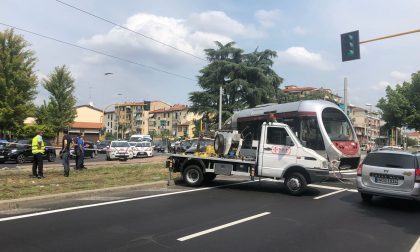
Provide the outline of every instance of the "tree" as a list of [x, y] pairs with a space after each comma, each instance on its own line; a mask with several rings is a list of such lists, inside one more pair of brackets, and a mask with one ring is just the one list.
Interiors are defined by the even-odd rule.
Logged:
[[21, 128], [16, 132], [16, 136], [19, 138], [32, 138], [37, 135], [37, 131], [42, 130], [43, 132], [43, 138], [47, 139], [51, 139], [54, 138], [55, 134], [56, 133], [52, 131], [51, 128], [45, 125], [41, 125], [35, 124], [37, 125], [26, 125]]
[[266, 50], [260, 52], [256, 50], [249, 54], [244, 54], [242, 49], [234, 47], [235, 43], [231, 42], [224, 45], [216, 41], [217, 49], [206, 49], [204, 50], [210, 63], [200, 71], [199, 81], [198, 84], [204, 90], [190, 93], [189, 99], [192, 103], [189, 111], [197, 113], [207, 113], [213, 117], [208, 119], [210, 124], [217, 120], [219, 112], [219, 94], [220, 86], [223, 86], [222, 110], [222, 116], [223, 120], [227, 119], [234, 111], [249, 107], [254, 107], [262, 103], [277, 102], [281, 95], [279, 87], [283, 80], [271, 68], [273, 63], [272, 58], [276, 57], [276, 51]]
[[43, 80], [43, 87], [50, 93], [48, 105], [45, 103], [39, 107], [37, 114], [41, 116], [40, 120], [45, 120], [46, 124], [51, 126], [57, 137], [57, 143], [58, 141], [58, 136], [59, 132], [68, 127], [74, 120], [77, 114], [75, 106], [76, 104], [76, 99], [73, 94], [75, 89], [74, 81], [69, 70], [64, 65], [60, 67], [56, 67], [52, 73], [47, 78]]
[[420, 70], [419, 72], [412, 74], [412, 82], [405, 82], [396, 85], [395, 89], [392, 89], [389, 85], [386, 89], [386, 98], [381, 98], [378, 102], [377, 107], [383, 111], [383, 115], [382, 117], [386, 122], [386, 128], [391, 129], [389, 128], [406, 126], [410, 128], [420, 128], [420, 103], [418, 98], [420, 95]]
[[9, 132], [9, 136], [23, 125], [24, 119], [34, 113], [34, 109], [33, 101], [36, 95], [37, 79], [33, 69], [36, 63], [36, 59], [33, 51], [26, 49], [29, 45], [22, 36], [14, 34], [12, 28], [0, 33], [0, 133]]

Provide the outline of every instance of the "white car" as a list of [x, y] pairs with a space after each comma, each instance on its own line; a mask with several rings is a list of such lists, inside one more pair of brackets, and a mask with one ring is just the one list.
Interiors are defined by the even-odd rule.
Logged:
[[149, 157], [153, 156], [153, 148], [151, 142], [150, 142], [147, 141], [137, 142], [133, 149], [134, 155], [136, 157]]
[[109, 160], [117, 159], [121, 159], [125, 160], [134, 158], [133, 157], [133, 151], [128, 142], [126, 141], [112, 141], [106, 153], [106, 159]]

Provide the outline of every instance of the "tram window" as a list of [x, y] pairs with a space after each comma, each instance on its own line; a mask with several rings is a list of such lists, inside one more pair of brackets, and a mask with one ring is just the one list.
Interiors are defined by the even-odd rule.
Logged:
[[267, 144], [280, 145], [286, 145], [286, 136], [289, 136], [284, 128], [270, 127], [268, 127], [267, 132], [267, 137], [266, 142]]
[[316, 118], [314, 117], [302, 117], [301, 120], [301, 125], [300, 130], [301, 128], [300, 138], [302, 141], [306, 141], [306, 147], [316, 150], [325, 150], [324, 142], [320, 131], [318, 122]]

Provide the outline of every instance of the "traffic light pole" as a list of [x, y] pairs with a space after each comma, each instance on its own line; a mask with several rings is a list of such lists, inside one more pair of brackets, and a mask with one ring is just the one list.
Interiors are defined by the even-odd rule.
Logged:
[[416, 29], [414, 30], [401, 33], [394, 34], [386, 36], [381, 37], [368, 40], [359, 42], [359, 44], [367, 43], [379, 40], [381, 40], [394, 37], [405, 35], [409, 34], [414, 33], [420, 32], [420, 29]]

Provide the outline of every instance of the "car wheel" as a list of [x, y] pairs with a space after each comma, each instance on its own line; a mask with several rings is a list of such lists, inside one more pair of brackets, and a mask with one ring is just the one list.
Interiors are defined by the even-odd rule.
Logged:
[[48, 156], [47, 160], [49, 161], [47, 162], [54, 162], [56, 157], [57, 156], [53, 153], [49, 153]]
[[24, 155], [23, 154], [19, 154], [16, 158], [16, 162], [17, 164], [21, 164], [25, 163], [26, 159]]
[[286, 176], [284, 183], [286, 189], [289, 194], [294, 195], [301, 195], [306, 189], [307, 182], [305, 178], [302, 174], [298, 172], [294, 172], [289, 175]]
[[364, 193], [362, 193], [360, 194], [363, 201], [363, 202], [367, 202], [368, 203], [372, 201], [373, 195]]
[[203, 182], [204, 178], [203, 173], [199, 166], [195, 165], [189, 165], [183, 172], [183, 176], [184, 182], [186, 182], [188, 186], [196, 187], [200, 186]]

